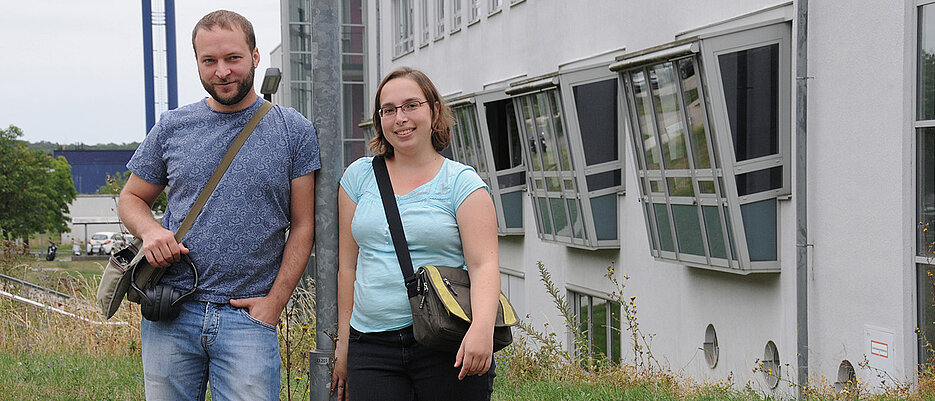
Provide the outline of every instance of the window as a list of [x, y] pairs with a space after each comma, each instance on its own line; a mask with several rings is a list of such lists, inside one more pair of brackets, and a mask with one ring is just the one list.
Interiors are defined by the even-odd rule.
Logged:
[[342, 105], [341, 109], [343, 150], [342, 154], [344, 167], [366, 154], [367, 135], [360, 123], [369, 118], [366, 114], [367, 105], [365, 75], [365, 47], [364, 2], [360, 0], [349, 0], [341, 3], [341, 29], [342, 35], [341, 58], [341, 80], [342, 90], [341, 97]]
[[930, 347], [925, 346], [926, 342], [935, 341], [935, 296], [933, 289], [935, 285], [935, 219], [935, 36], [935, 4], [926, 4], [917, 8], [918, 14], [917, 72], [916, 115], [914, 126], [916, 138], [916, 176], [917, 208], [916, 224], [917, 240], [915, 261], [917, 265], [918, 307], [918, 327], [922, 330], [919, 346], [919, 361], [927, 361], [933, 356]]
[[577, 329], [584, 342], [584, 348], [591, 356], [602, 359], [606, 359], [610, 364], [619, 364], [621, 357], [621, 304], [601, 298], [569, 291], [569, 303], [575, 316]]
[[445, 2], [448, 0], [436, 0], [436, 11], [435, 9], [436, 17], [436, 34], [435, 36], [436, 40], [444, 37], [445, 33]]
[[618, 226], [618, 194], [622, 192], [620, 131], [616, 77], [601, 66], [516, 85], [506, 92], [516, 95], [514, 105], [518, 118], [527, 169], [539, 237], [544, 240], [590, 249], [619, 247]]
[[501, 270], [500, 277], [501, 287], [501, 291], [509, 300], [515, 311], [518, 316], [525, 316], [525, 296], [524, 279], [522, 276], [511, 273], [506, 273]]
[[690, 42], [677, 42], [656, 52], [627, 55], [610, 69], [619, 71], [625, 93], [647, 230], [653, 255], [660, 259], [678, 261], [686, 264], [741, 272], [778, 270], [779, 250], [778, 199], [790, 193], [790, 109], [791, 75], [790, 26], [784, 23]]
[[393, 0], [394, 31], [394, 57], [399, 57], [413, 50], [413, 39], [414, 35], [413, 30], [414, 25], [413, 18], [413, 9], [412, 0]]
[[456, 32], [461, 28], [462, 16], [462, 0], [451, 0], [451, 32]]
[[470, 4], [470, 16], [467, 24], [472, 24], [479, 21], [480, 15], [480, 0], [469, 0]]
[[526, 173], [524, 168], [520, 137], [513, 102], [500, 90], [452, 101], [451, 103], [456, 123], [452, 130], [452, 149], [456, 160], [474, 167], [489, 185], [497, 213], [498, 231], [500, 235], [524, 235], [522, 194], [526, 183]]
[[429, 6], [430, 0], [421, 0], [421, 28], [420, 45], [425, 45], [429, 43], [431, 27], [430, 29], [430, 11]]
[[502, 4], [502, 0], [489, 0], [488, 5], [488, 14], [492, 14], [500, 10]]

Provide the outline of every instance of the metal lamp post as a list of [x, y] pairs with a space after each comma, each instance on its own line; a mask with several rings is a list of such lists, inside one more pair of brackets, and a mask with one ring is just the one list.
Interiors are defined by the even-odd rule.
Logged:
[[263, 81], [261, 85], [260, 91], [265, 100], [272, 102], [272, 95], [277, 92], [282, 78], [281, 71], [275, 67], [271, 67], [266, 70]]

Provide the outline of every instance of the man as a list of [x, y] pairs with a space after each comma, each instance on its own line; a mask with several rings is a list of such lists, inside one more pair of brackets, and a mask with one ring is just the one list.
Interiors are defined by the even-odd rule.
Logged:
[[[306, 266], [313, 240], [314, 171], [320, 168], [316, 133], [311, 123], [291, 108], [274, 107], [260, 122], [233, 161], [186, 236], [178, 243], [173, 236], [233, 140], [263, 103], [254, 90], [254, 71], [260, 59], [251, 23], [238, 13], [221, 10], [205, 15], [194, 27], [192, 40], [201, 81], [210, 98], [164, 113], [128, 163], [131, 175], [120, 196], [119, 214], [129, 230], [143, 240], [142, 251], [150, 264], [167, 269], [160, 283], [186, 292], [193, 284], [191, 268], [179, 263], [182, 254], [188, 254], [199, 272], [199, 283], [193, 296], [183, 301], [180, 315], [171, 321], [141, 322], [142, 353], [147, 400], [203, 399], [209, 381], [213, 400], [279, 400], [280, 362], [276, 324]], [[153, 218], [149, 208], [166, 185], [168, 189], [168, 205], [161, 225]]]

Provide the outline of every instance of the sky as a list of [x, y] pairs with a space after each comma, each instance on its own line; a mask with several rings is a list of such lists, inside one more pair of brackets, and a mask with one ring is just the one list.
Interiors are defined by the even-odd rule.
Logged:
[[[24, 131], [23, 139], [31, 142], [46, 141], [69, 144], [123, 143], [141, 141], [146, 135], [145, 116], [141, 0], [2, 0], [0, 4], [0, 129], [15, 125]], [[204, 14], [219, 9], [228, 9], [244, 15], [254, 26], [260, 58], [255, 85], [258, 93], [264, 71], [270, 66], [270, 52], [281, 43], [280, 2], [276, 0], [175, 0], [178, 70], [178, 105], [196, 102], [207, 95], [199, 79], [190, 37], [193, 26]]]

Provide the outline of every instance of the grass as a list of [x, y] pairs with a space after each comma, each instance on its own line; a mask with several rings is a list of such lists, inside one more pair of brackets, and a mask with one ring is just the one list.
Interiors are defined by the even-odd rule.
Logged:
[[17, 400], [144, 400], [141, 358], [130, 355], [115, 355], [111, 354], [93, 355], [83, 353], [65, 354], [23, 353], [14, 351], [0, 353], [0, 369], [3, 373], [0, 377], [0, 399]]

